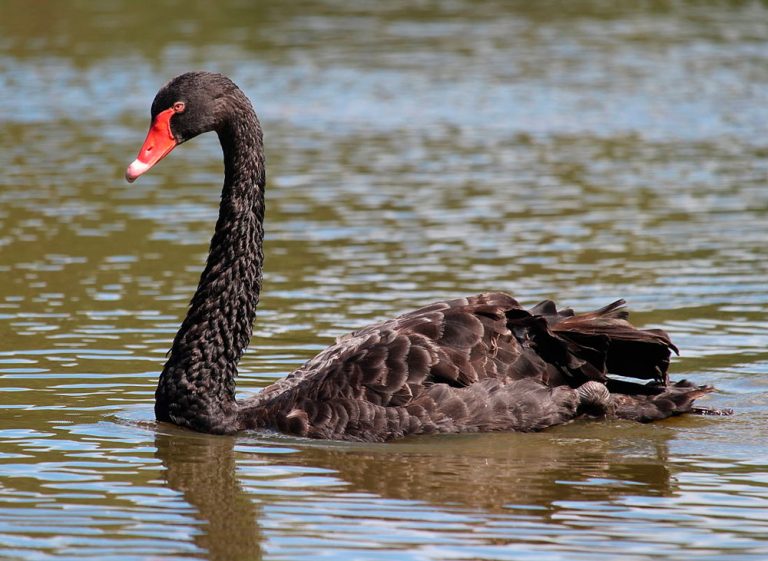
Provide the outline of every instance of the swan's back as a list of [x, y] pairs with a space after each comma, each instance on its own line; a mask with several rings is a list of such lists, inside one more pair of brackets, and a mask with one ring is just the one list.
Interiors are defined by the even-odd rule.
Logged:
[[[625, 383], [646, 406], [663, 394], [672, 345], [665, 333], [655, 330], [637, 330], [629, 324], [619, 302], [590, 314], [575, 315], [569, 310], [559, 311], [548, 301], [526, 312], [509, 294], [498, 292], [436, 303], [398, 317], [368, 326], [342, 338], [287, 377], [266, 388], [239, 408], [242, 428], [270, 427], [288, 433], [309, 437], [376, 441], [387, 440], [409, 434], [501, 430], [531, 431], [562, 423], [595, 409], [599, 415], [612, 413], [607, 390], [601, 403], [597, 403], [579, 387], [599, 388], [609, 382], [608, 373], [654, 380], [651, 386]], [[683, 412], [693, 399], [687, 399], [664, 412], [663, 416]], [[649, 421], [661, 414], [656, 409], [639, 416]]]

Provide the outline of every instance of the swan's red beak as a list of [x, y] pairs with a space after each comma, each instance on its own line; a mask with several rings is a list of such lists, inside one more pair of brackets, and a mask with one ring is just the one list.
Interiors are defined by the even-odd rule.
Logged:
[[171, 151], [177, 144], [170, 127], [170, 119], [175, 111], [171, 108], [157, 114], [151, 125], [145, 141], [140, 150], [136, 160], [133, 161], [127, 169], [125, 175], [126, 180], [130, 183], [134, 181], [141, 175], [150, 169]]

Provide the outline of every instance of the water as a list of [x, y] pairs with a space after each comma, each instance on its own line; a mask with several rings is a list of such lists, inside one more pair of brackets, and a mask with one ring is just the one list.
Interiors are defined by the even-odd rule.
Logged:
[[[768, 554], [768, 319], [766, 240], [768, 236], [768, 8], [765, 3], [738, 3], [476, 2], [218, 2], [7, 2], [0, 18], [0, 420], [0, 557], [7, 559], [345, 559], [418, 560], [469, 559], [765, 559]], [[439, 298], [505, 288], [529, 305], [547, 297], [582, 310], [625, 297], [636, 324], [667, 329], [684, 353], [672, 365], [676, 376], [720, 387], [705, 404], [736, 409], [733, 418], [680, 418], [648, 427], [626, 423], [580, 423], [532, 435], [502, 434], [413, 438], [386, 445], [322, 443], [258, 434], [218, 439], [154, 424], [151, 405], [156, 377], [199, 275], [215, 218], [222, 170], [215, 136], [202, 137], [177, 150], [134, 186], [121, 177], [144, 139], [152, 95], [169, 77], [196, 67], [226, 72], [252, 97], [266, 132], [269, 175], [265, 290], [252, 346], [242, 361], [240, 390], [245, 396], [292, 370], [341, 333]]]

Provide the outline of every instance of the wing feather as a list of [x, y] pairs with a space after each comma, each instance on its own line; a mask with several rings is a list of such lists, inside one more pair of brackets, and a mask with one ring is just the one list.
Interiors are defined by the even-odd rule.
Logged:
[[575, 315], [572, 310], [558, 310], [552, 301], [545, 301], [526, 312], [509, 294], [499, 292], [435, 303], [384, 322], [374, 324], [345, 336], [294, 372], [243, 404], [244, 416], [254, 426], [259, 422], [307, 437], [384, 440], [416, 432], [468, 430], [533, 430], [574, 417], [576, 409], [575, 389], [591, 379], [605, 384], [609, 372], [665, 383], [670, 350], [676, 350], [663, 330], [637, 330], [627, 322], [622, 300], [591, 313]]

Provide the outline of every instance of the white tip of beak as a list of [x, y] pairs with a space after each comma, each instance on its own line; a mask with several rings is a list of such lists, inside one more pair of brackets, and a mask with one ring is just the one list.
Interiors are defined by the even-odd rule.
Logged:
[[129, 166], [126, 170], [125, 175], [126, 180], [130, 183], [132, 183], [141, 175], [150, 169], [152, 166], [141, 161], [136, 158]]

